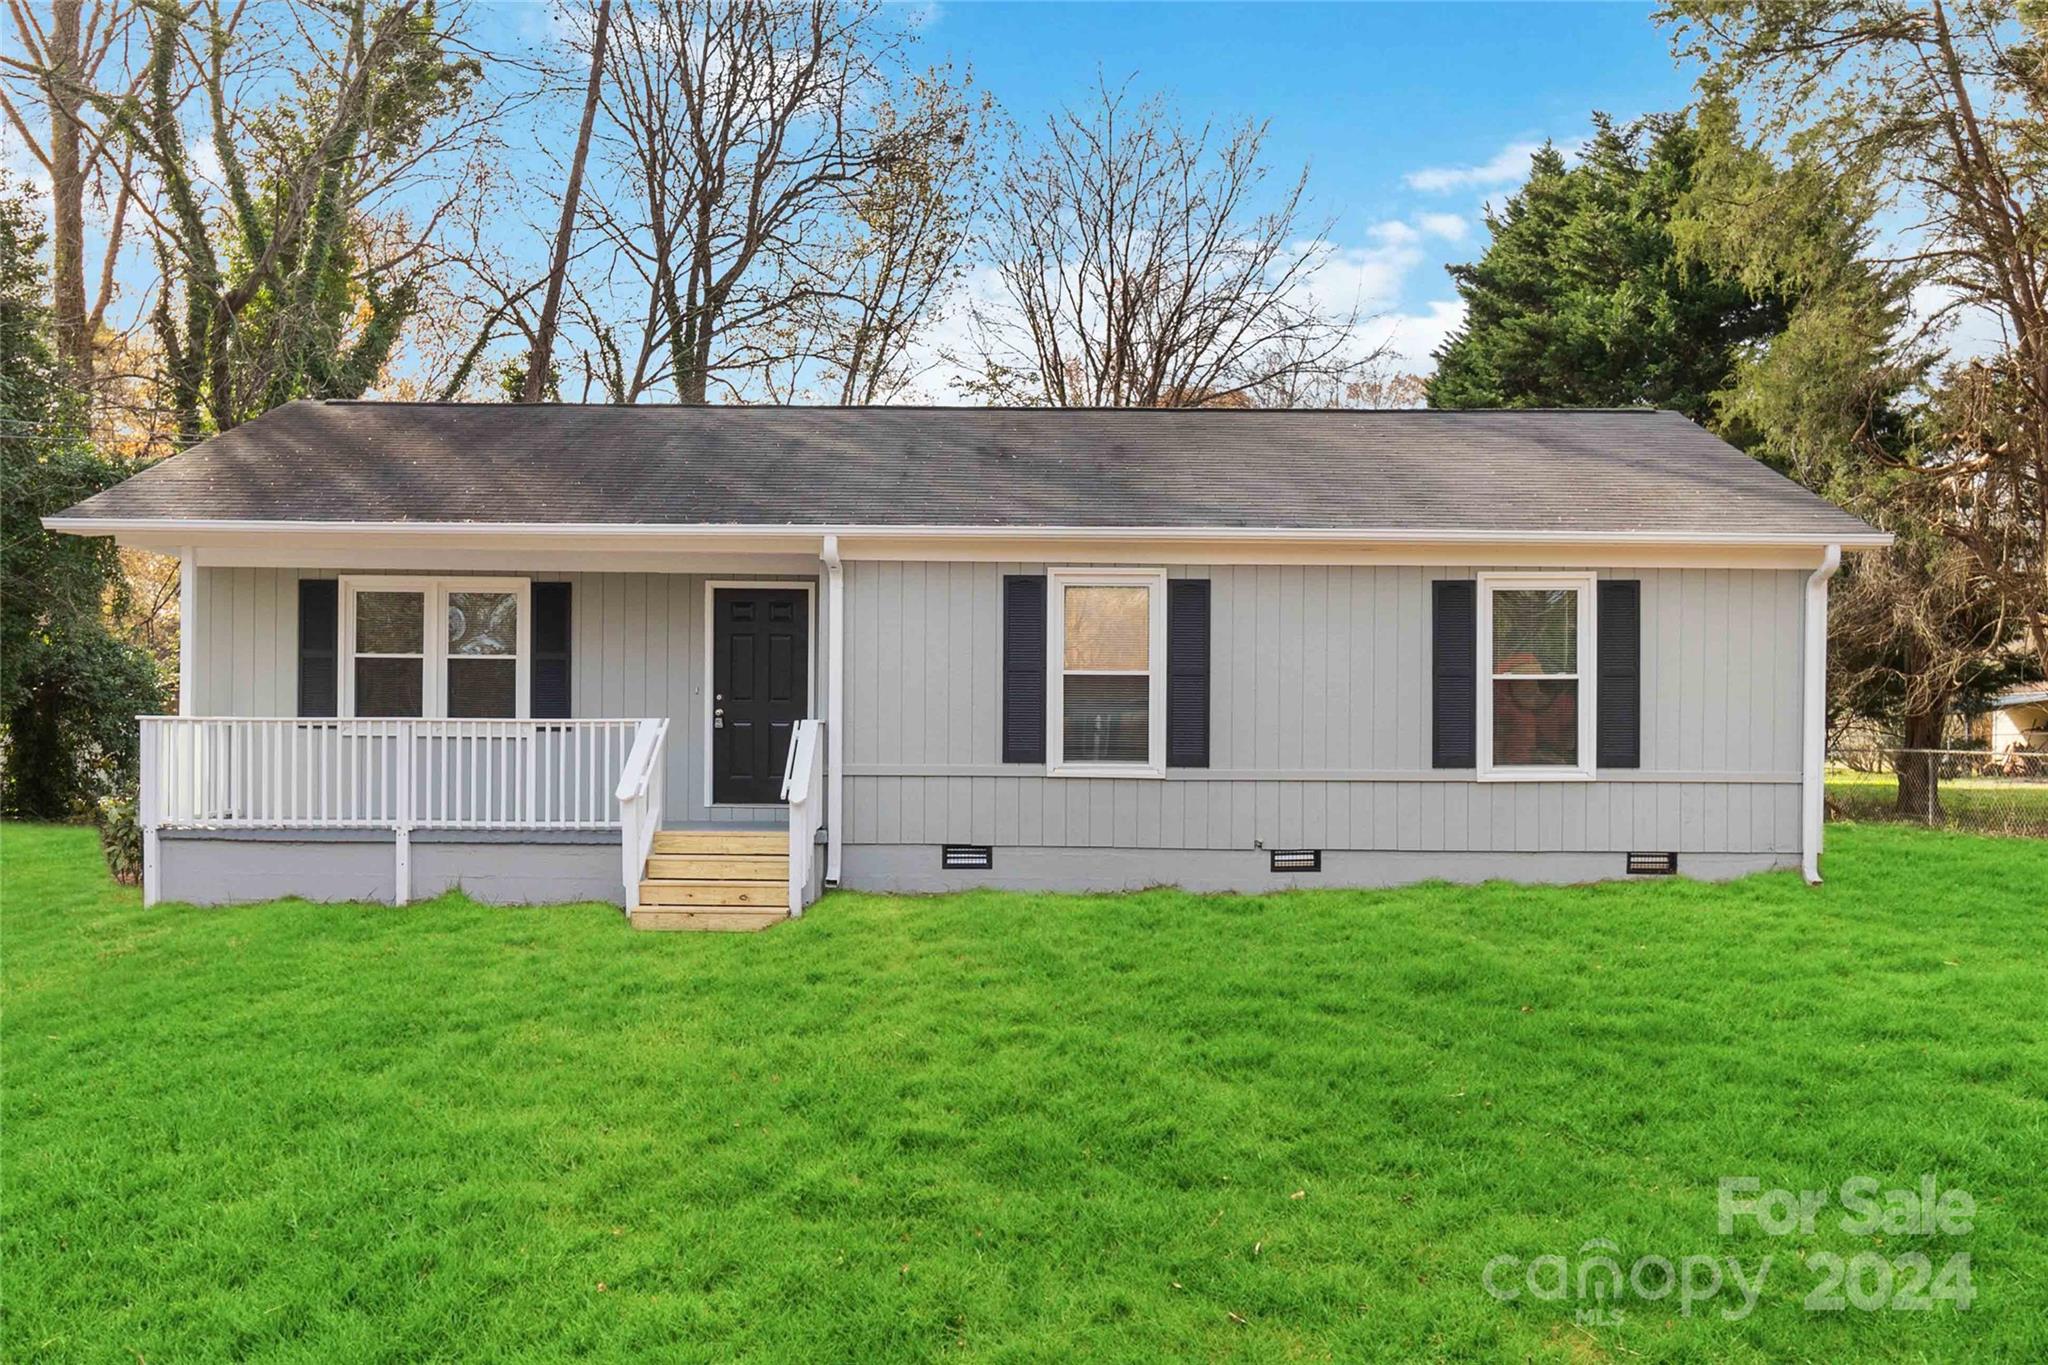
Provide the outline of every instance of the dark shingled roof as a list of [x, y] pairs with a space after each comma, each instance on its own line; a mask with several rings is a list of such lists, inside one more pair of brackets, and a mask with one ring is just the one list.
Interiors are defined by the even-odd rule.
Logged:
[[651, 525], [1296, 528], [1347, 530], [1859, 537], [1872, 529], [1675, 414], [1644, 409], [1487, 412], [540, 406], [299, 401], [194, 447], [52, 519], [457, 523], [601, 523]]

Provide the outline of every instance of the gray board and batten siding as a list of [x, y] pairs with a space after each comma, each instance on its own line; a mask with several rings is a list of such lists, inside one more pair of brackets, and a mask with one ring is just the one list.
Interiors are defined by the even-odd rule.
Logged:
[[[1073, 863], [1074, 884], [1141, 885], [1153, 882], [1255, 887], [1298, 880], [1268, 877], [1256, 847], [1395, 853], [1396, 880], [1484, 873], [1563, 881], [1616, 873], [1627, 850], [1693, 853], [1687, 873], [1722, 874], [1796, 864], [1799, 849], [1802, 570], [1601, 569], [1642, 584], [1642, 766], [1587, 782], [1478, 782], [1469, 771], [1431, 769], [1430, 582], [1473, 576], [1474, 570], [1424, 567], [1174, 566], [1167, 573], [1212, 580], [1211, 767], [1169, 770], [1165, 779], [1047, 778], [1042, 767], [1000, 761], [1002, 576], [1045, 571], [1044, 564], [859, 562], [846, 568], [846, 882], [912, 890], [981, 882], [1067, 884], [1040, 855], [1006, 850], [1085, 849], [1117, 854]], [[938, 844], [995, 846], [994, 874], [939, 874]], [[1309, 885], [1382, 880], [1364, 863], [1332, 857]], [[1512, 859], [1537, 852], [1614, 858]]]
[[[1262, 847], [1327, 849], [1321, 884], [1496, 874], [1555, 880], [1614, 874], [1627, 850], [1678, 851], [1693, 876], [1795, 864], [1798, 856], [1802, 570], [1607, 569], [1600, 576], [1639, 580], [1642, 594], [1642, 766], [1589, 782], [1477, 782], [1468, 771], [1430, 768], [1430, 582], [1474, 573], [1472, 569], [1404, 566], [1180, 565], [1167, 574], [1212, 580], [1210, 767], [1169, 770], [1165, 779], [1046, 778], [1043, 767], [1001, 762], [1002, 579], [1045, 570], [1037, 563], [850, 561], [845, 568], [845, 885], [915, 890], [970, 884], [1268, 886]], [[574, 717], [669, 716], [669, 823], [781, 821], [780, 807], [706, 805], [702, 720], [704, 584], [711, 575], [544, 572], [531, 578], [572, 583]], [[296, 696], [297, 580], [334, 571], [212, 567], [201, 570], [197, 715], [292, 715]], [[941, 873], [938, 849], [944, 843], [990, 844], [997, 850], [992, 873]], [[823, 656], [825, 594], [818, 593], [814, 661]], [[812, 710], [824, 713], [822, 666]]]
[[[707, 822], [782, 823], [787, 817], [781, 805], [709, 805], [706, 801], [703, 706], [706, 581], [752, 577], [744, 572], [725, 575], [546, 571], [514, 576], [571, 584], [571, 715], [575, 718], [669, 718], [665, 788], [670, 824]], [[211, 567], [200, 570], [200, 647], [195, 714], [203, 716], [290, 716], [297, 713], [298, 580], [339, 577], [335, 570]], [[816, 594], [817, 630], [823, 630], [824, 595]], [[822, 682], [815, 638], [811, 651], [816, 681]], [[777, 574], [775, 581], [812, 581], [798, 576]], [[432, 576], [431, 570], [397, 571]]]

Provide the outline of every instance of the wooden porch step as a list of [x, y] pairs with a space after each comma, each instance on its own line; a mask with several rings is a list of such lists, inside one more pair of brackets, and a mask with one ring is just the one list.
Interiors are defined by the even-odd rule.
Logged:
[[707, 906], [787, 909], [786, 882], [757, 881], [646, 879], [640, 885], [640, 903], [644, 906]]
[[788, 851], [788, 830], [743, 830], [664, 830], [655, 834], [652, 851], [657, 854], [694, 855], [740, 855], [745, 856], [786, 855]]
[[786, 854], [773, 855], [667, 854], [657, 853], [648, 858], [644, 874], [648, 880], [679, 879], [699, 881], [729, 881], [772, 882], [786, 886], [789, 873], [789, 860]]
[[770, 909], [726, 906], [672, 907], [643, 905], [631, 918], [632, 928], [640, 931], [754, 931], [767, 928], [788, 919], [786, 908]]

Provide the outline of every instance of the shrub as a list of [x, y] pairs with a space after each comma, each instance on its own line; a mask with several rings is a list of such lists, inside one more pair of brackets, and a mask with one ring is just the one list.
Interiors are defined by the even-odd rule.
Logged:
[[136, 796], [123, 793], [102, 798], [96, 806], [96, 819], [109, 872], [117, 882], [127, 885], [140, 885], [143, 873], [143, 851]]

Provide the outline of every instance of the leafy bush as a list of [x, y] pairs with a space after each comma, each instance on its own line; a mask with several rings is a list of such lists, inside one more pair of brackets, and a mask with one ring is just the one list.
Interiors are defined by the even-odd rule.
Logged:
[[124, 793], [102, 798], [96, 806], [96, 820], [109, 872], [117, 882], [127, 885], [140, 885], [143, 872], [143, 846], [135, 794]]

